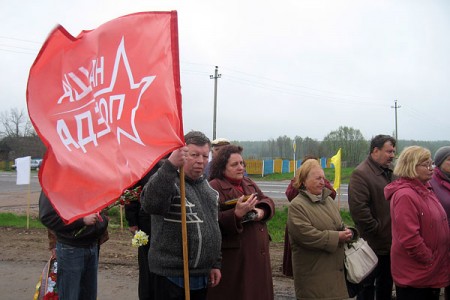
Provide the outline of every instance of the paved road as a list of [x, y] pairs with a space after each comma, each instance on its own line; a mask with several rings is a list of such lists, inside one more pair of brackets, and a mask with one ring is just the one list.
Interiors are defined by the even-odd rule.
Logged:
[[[0, 172], [0, 189], [1, 193], [18, 192], [28, 189], [28, 185], [16, 185], [16, 172]], [[30, 189], [33, 190], [40, 190], [40, 184], [38, 180], [38, 173], [34, 171], [31, 172], [30, 181]]]
[[[280, 201], [283, 200], [287, 201], [285, 194], [286, 189], [290, 181], [256, 181], [256, 182], [260, 188], [265, 194], [273, 199]], [[342, 184], [340, 188], [340, 200], [343, 205], [347, 205], [348, 199], [348, 184]]]
[[37, 212], [38, 200], [41, 188], [39, 183], [38, 178], [37, 172], [31, 172], [30, 185], [16, 185], [16, 172], [0, 172], [0, 210], [16, 212], [17, 213], [23, 213], [27, 209], [28, 205], [33, 210]]
[[[0, 208], [2, 207], [14, 205], [14, 201], [11, 202], [11, 194], [18, 193], [26, 194], [29, 190], [32, 195], [37, 195], [41, 190], [37, 172], [31, 172], [30, 185], [16, 185], [16, 172], [0, 172]], [[284, 181], [257, 181], [257, 183], [260, 188], [265, 194], [273, 199], [279, 206], [288, 204], [285, 194], [286, 189], [290, 181], [286, 180]], [[348, 207], [347, 201], [348, 191], [348, 185], [342, 184], [340, 191], [340, 200], [343, 207]], [[24, 203], [16, 203], [19, 205]], [[32, 207], [34, 204], [32, 200]]]

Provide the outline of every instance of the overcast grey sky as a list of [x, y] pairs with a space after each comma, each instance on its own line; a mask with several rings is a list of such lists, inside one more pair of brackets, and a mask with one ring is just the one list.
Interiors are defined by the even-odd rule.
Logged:
[[0, 0], [0, 112], [12, 108], [26, 109], [25, 95], [29, 69], [48, 34], [59, 23], [75, 36], [83, 30], [93, 29], [114, 18], [138, 11], [178, 10], [184, 130], [201, 130], [212, 138], [213, 118], [214, 80], [209, 79], [219, 65], [218, 96], [217, 136], [235, 140], [265, 140], [283, 135], [309, 137], [319, 140], [340, 126], [349, 126], [360, 130], [367, 140], [379, 133], [392, 134], [395, 130], [394, 100], [398, 100], [398, 134], [400, 139], [431, 140], [449, 140], [450, 117], [450, 1], [420, 0], [372, 1], [350, 0], [283, 0], [277, 1], [253, 0], [137, 1], [54, 1], [44, 0], [14, 1]]

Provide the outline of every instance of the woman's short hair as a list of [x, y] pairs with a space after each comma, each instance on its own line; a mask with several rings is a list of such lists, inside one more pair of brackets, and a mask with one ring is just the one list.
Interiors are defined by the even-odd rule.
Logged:
[[[298, 174], [300, 172], [301, 164], [302, 166], [304, 162], [305, 163], [308, 160], [313, 159], [317, 161], [318, 161], [318, 157], [317, 157], [313, 155], [306, 155], [302, 158], [301, 162], [300, 167], [296, 169], [296, 173], [294, 174]], [[295, 182], [295, 177], [294, 180]]]
[[225, 169], [229, 159], [231, 155], [237, 153], [237, 154], [241, 154], [243, 150], [244, 149], [240, 146], [232, 145], [226, 145], [221, 147], [215, 158], [211, 161], [211, 165], [209, 179], [210, 180], [217, 178], [221, 179], [225, 178], [223, 173]]
[[427, 161], [431, 159], [431, 154], [429, 150], [420, 146], [411, 146], [404, 148], [399, 157], [397, 161], [393, 172], [396, 176], [409, 178], [412, 179], [419, 177], [416, 171], [416, 166]]
[[322, 169], [318, 161], [314, 159], [308, 159], [307, 161], [303, 162], [301, 166], [298, 170], [298, 172], [295, 177], [293, 185], [296, 189], [299, 189], [304, 187], [304, 183], [307, 177], [311, 170], [315, 168], [319, 168]]

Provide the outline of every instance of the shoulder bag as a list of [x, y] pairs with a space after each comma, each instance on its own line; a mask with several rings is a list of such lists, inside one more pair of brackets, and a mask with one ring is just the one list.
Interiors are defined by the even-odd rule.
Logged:
[[344, 262], [347, 273], [346, 277], [349, 282], [354, 283], [359, 283], [371, 273], [377, 265], [378, 259], [376, 255], [365, 240], [359, 237], [356, 241], [345, 243], [344, 248], [345, 254], [345, 258]]

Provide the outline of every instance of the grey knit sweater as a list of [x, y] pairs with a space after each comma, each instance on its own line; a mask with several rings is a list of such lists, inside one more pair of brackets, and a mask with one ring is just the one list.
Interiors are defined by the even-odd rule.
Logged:
[[[160, 169], [152, 176], [144, 187], [141, 196], [142, 209], [151, 214], [151, 235], [149, 255], [150, 272], [163, 276], [183, 276], [183, 265], [180, 204], [179, 173], [175, 167], [167, 160]], [[206, 179], [202, 178], [195, 180], [186, 177], [185, 181], [187, 232], [188, 237], [189, 269], [190, 275], [208, 275], [212, 268], [220, 268], [221, 235], [218, 220], [218, 193], [210, 187]]]

